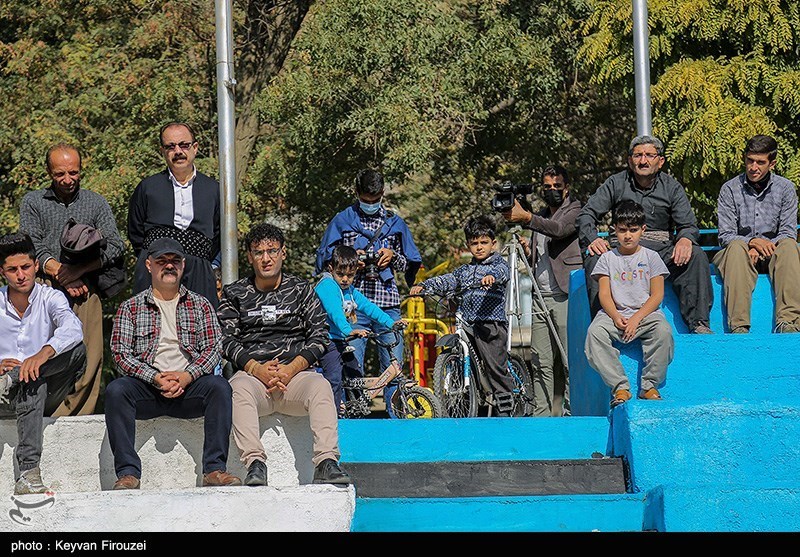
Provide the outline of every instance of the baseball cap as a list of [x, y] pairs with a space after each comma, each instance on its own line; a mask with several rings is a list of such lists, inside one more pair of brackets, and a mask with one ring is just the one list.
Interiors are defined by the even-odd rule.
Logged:
[[150, 243], [147, 252], [148, 257], [156, 258], [166, 254], [173, 254], [178, 255], [182, 258], [185, 258], [185, 254], [182, 245], [177, 241], [171, 238], [163, 237], [164, 238], [159, 238]]

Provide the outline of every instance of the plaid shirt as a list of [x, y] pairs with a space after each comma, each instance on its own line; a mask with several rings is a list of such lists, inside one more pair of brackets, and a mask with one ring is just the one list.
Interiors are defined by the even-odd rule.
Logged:
[[[399, 307], [400, 303], [400, 296], [395, 277], [384, 283], [381, 279], [373, 280], [366, 279], [363, 270], [357, 273], [354, 282], [354, 287], [362, 293], [371, 301], [381, 308]], [[375, 241], [373, 248], [376, 253], [381, 248], [389, 248], [395, 253], [390, 265], [393, 271], [405, 272], [407, 265], [407, 260], [402, 251], [402, 239], [397, 235], [392, 235]], [[374, 234], [379, 228], [383, 226], [386, 218], [386, 209], [382, 207], [375, 215], [367, 215], [359, 210], [358, 213], [362, 228]], [[342, 244], [353, 247], [359, 235], [357, 231], [346, 231], [342, 237]]]
[[[161, 322], [161, 313], [154, 300], [152, 286], [121, 304], [114, 319], [110, 345], [116, 367], [124, 375], [135, 377], [154, 385], [154, 377], [161, 371], [153, 367], [160, 338]], [[221, 330], [213, 308], [206, 298], [180, 286], [176, 323], [180, 347], [188, 354], [190, 363], [185, 370], [195, 379], [203, 375], [212, 374], [221, 359]]]

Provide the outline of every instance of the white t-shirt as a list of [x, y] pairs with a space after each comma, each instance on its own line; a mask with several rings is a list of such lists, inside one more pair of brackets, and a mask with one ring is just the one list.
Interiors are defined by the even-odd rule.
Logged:
[[190, 361], [188, 353], [181, 348], [178, 337], [177, 328], [177, 304], [179, 300], [179, 295], [172, 300], [162, 300], [153, 296], [161, 314], [161, 328], [158, 346], [153, 366], [160, 371], [185, 371]]
[[[641, 308], [650, 296], [650, 281], [652, 277], [669, 275], [669, 271], [657, 252], [639, 245], [637, 252], [631, 255], [623, 255], [615, 248], [602, 254], [592, 273], [592, 277], [598, 280], [600, 276], [608, 276], [610, 280], [611, 294], [617, 309], [623, 317], [628, 318]], [[654, 311], [660, 312], [660, 308]]]

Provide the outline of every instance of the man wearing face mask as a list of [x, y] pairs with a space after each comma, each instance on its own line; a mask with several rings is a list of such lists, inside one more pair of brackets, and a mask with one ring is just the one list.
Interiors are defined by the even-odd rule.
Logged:
[[[413, 240], [411, 233], [403, 219], [383, 206], [384, 184], [383, 176], [375, 170], [364, 169], [356, 176], [354, 185], [357, 201], [336, 215], [328, 225], [317, 252], [315, 264], [315, 274], [319, 275], [329, 264], [333, 250], [337, 245], [342, 244], [355, 248], [361, 256], [353, 286], [386, 313], [394, 321], [400, 320], [400, 297], [394, 272], [402, 272], [407, 284], [414, 284], [417, 272], [421, 264], [421, 256]], [[381, 335], [381, 342], [394, 342], [394, 333], [378, 323], [372, 321], [362, 312], [356, 309], [357, 322], [353, 328], [370, 330]], [[362, 369], [367, 342], [365, 338], [352, 340], [356, 358]], [[381, 369], [388, 367], [390, 360], [388, 350], [378, 346], [378, 353]], [[398, 361], [403, 362], [403, 342], [396, 345], [393, 351]], [[396, 387], [391, 383], [383, 393], [386, 401]], [[387, 408], [391, 416], [390, 404]]]
[[146, 290], [151, 284], [151, 278], [145, 266], [148, 245], [160, 238], [172, 238], [181, 244], [185, 252], [185, 268], [182, 284], [191, 290], [206, 297], [215, 309], [219, 301], [216, 285], [216, 278], [212, 263], [220, 250], [220, 198], [218, 181], [198, 171], [194, 164], [199, 148], [194, 131], [189, 124], [181, 122], [170, 122], [161, 128], [159, 150], [167, 165], [166, 169], [141, 181], [137, 186], [129, 202], [128, 223], [128, 237], [138, 258], [134, 273], [133, 294]]
[[[580, 201], [570, 197], [568, 172], [561, 165], [550, 165], [543, 170], [541, 178], [541, 194], [546, 206], [534, 214], [524, 209], [516, 199], [512, 208], [501, 214], [507, 222], [516, 223], [533, 231], [530, 247], [521, 239], [527, 255], [531, 258], [532, 269], [547, 310], [558, 334], [558, 339], [566, 350], [567, 343], [567, 313], [570, 272], [581, 267], [582, 261], [575, 222], [581, 207]], [[534, 374], [534, 416], [570, 416], [568, 366], [564, 366], [558, 345], [542, 310], [535, 310], [532, 315], [532, 366]]]

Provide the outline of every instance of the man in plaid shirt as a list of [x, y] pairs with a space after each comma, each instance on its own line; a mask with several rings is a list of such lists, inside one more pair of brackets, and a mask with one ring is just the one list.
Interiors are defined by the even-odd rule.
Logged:
[[205, 297], [188, 290], [181, 283], [185, 258], [182, 245], [172, 238], [160, 238], [149, 245], [146, 267], [152, 278], [152, 287], [123, 302], [115, 316], [110, 344], [115, 364], [123, 377], [113, 380], [106, 389], [105, 419], [117, 477], [113, 489], [139, 489], [141, 474], [141, 461], [135, 450], [135, 420], [152, 418], [165, 415], [178, 418], [204, 417], [205, 434], [203, 452], [203, 486], [226, 486], [241, 485], [241, 480], [225, 471], [232, 423], [232, 393], [230, 385], [222, 376], [214, 375], [214, 369], [220, 361], [221, 330], [210, 302]]
[[[395, 322], [400, 320], [400, 296], [394, 272], [403, 272], [407, 285], [413, 285], [421, 262], [421, 257], [408, 228], [403, 219], [381, 205], [384, 192], [384, 181], [381, 174], [371, 169], [366, 169], [359, 172], [355, 180], [355, 190], [358, 201], [335, 216], [327, 227], [318, 250], [315, 265], [315, 274], [319, 275], [327, 268], [336, 245], [343, 244], [354, 248], [363, 256], [372, 251], [375, 255], [375, 274], [366, 268], [365, 261], [360, 261], [353, 286], [386, 313]], [[357, 308], [357, 321], [354, 328], [372, 331], [380, 335], [380, 342], [394, 342], [395, 333], [372, 320]], [[362, 370], [367, 340], [359, 337], [350, 343], [355, 349], [355, 356]], [[388, 350], [378, 345], [378, 354], [382, 370], [391, 364]], [[403, 343], [399, 342], [394, 349], [394, 355], [399, 362], [403, 362]], [[390, 383], [384, 391], [385, 401], [389, 399], [397, 383]], [[387, 404], [390, 416], [394, 417], [391, 410]]]

